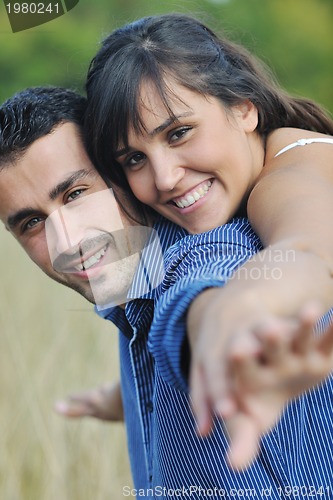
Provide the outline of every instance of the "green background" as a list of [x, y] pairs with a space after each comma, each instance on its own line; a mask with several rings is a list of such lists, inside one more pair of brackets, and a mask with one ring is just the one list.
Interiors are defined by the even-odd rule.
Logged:
[[114, 28], [126, 22], [145, 15], [174, 11], [191, 13], [203, 19], [215, 28], [222, 29], [233, 39], [243, 43], [261, 57], [272, 67], [282, 85], [294, 94], [313, 98], [333, 112], [332, 58], [333, 50], [333, 0], [186, 0], [180, 1], [158, 0], [81, 0], [76, 7], [66, 14], [46, 24], [17, 33], [12, 34], [4, 5], [0, 4], [0, 102], [22, 87], [46, 84], [72, 86], [81, 91], [89, 61], [96, 52], [100, 39]]

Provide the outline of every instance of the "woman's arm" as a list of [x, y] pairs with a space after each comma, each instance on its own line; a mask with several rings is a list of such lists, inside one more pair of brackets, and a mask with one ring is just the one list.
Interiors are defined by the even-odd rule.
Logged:
[[204, 434], [209, 431], [211, 423], [211, 407], [224, 416], [234, 404], [229, 397], [233, 381], [227, 378], [227, 361], [240, 344], [247, 345], [249, 353], [256, 355], [258, 348], [255, 332], [260, 325], [266, 324], [278, 317], [297, 318], [302, 307], [310, 300], [319, 302], [326, 310], [333, 305], [333, 145], [315, 143], [307, 146], [294, 148], [276, 158], [273, 157], [281, 148], [301, 138], [312, 137], [323, 135], [294, 129], [282, 129], [273, 133], [267, 143], [267, 159], [262, 175], [250, 196], [248, 206], [249, 219], [266, 248], [241, 267], [223, 288], [207, 290], [191, 304], [188, 316], [188, 335], [192, 349], [191, 388], [195, 411], [199, 420], [199, 426]]
[[248, 202], [248, 216], [253, 227], [259, 236], [265, 247], [277, 244], [312, 253], [325, 261], [332, 271], [333, 267], [333, 235], [331, 219], [333, 200], [332, 196], [333, 184], [333, 144], [314, 143], [296, 147], [276, 157], [275, 156], [283, 147], [302, 138], [326, 138], [323, 134], [287, 128], [277, 130], [270, 135], [267, 142], [267, 149], [265, 165], [261, 175], [250, 195]]

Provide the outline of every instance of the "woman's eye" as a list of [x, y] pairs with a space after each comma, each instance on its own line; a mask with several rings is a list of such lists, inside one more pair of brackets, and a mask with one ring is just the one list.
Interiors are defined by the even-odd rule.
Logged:
[[139, 166], [145, 158], [145, 155], [142, 153], [135, 153], [127, 158], [124, 165], [131, 168]]
[[184, 127], [178, 128], [178, 129], [171, 132], [169, 138], [170, 142], [175, 142], [181, 139], [186, 135], [188, 131], [190, 131], [192, 127], [190, 127], [186, 126], [188, 127]]

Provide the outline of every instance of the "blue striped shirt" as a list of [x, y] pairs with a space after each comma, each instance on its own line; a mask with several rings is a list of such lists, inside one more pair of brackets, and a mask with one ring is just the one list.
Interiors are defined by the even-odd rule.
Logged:
[[[181, 229], [162, 221], [157, 228], [165, 255], [166, 273], [161, 287], [145, 299], [134, 300], [123, 310], [104, 311], [101, 315], [117, 324], [121, 331], [120, 337], [121, 381], [130, 459], [134, 483], [138, 497], [155, 498], [189, 498], [194, 499], [231, 497], [236, 498], [253, 497], [277, 499], [284, 498], [333, 498], [333, 466], [330, 456], [333, 443], [332, 422], [332, 379], [328, 378], [322, 385], [289, 404], [277, 425], [262, 440], [259, 456], [245, 471], [237, 472], [230, 469], [226, 461], [227, 437], [222, 421], [216, 418], [213, 432], [206, 438], [198, 437], [187, 391], [186, 377], [183, 372], [182, 353], [186, 342], [185, 315], [191, 301], [207, 287], [223, 285], [237, 267], [262, 248], [246, 219], [236, 219], [224, 226], [199, 235], [185, 236]], [[318, 331], [322, 330], [327, 322], [333, 319], [330, 311], [318, 325]], [[154, 319], [151, 324], [155, 303]], [[167, 250], [171, 243], [175, 244]]]

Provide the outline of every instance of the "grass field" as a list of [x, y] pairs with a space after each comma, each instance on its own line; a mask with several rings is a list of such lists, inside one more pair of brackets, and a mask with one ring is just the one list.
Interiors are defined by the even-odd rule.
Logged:
[[69, 394], [113, 379], [118, 376], [117, 333], [113, 326], [95, 316], [90, 305], [72, 291], [50, 281], [28, 259], [12, 237], [0, 227], [0, 268], [1, 276], [0, 299], [0, 431], [0, 500], [117, 500], [122, 497], [122, 486], [131, 484], [127, 455], [125, 434], [123, 424], [107, 424], [89, 420], [66, 420], [53, 412], [54, 401]]

